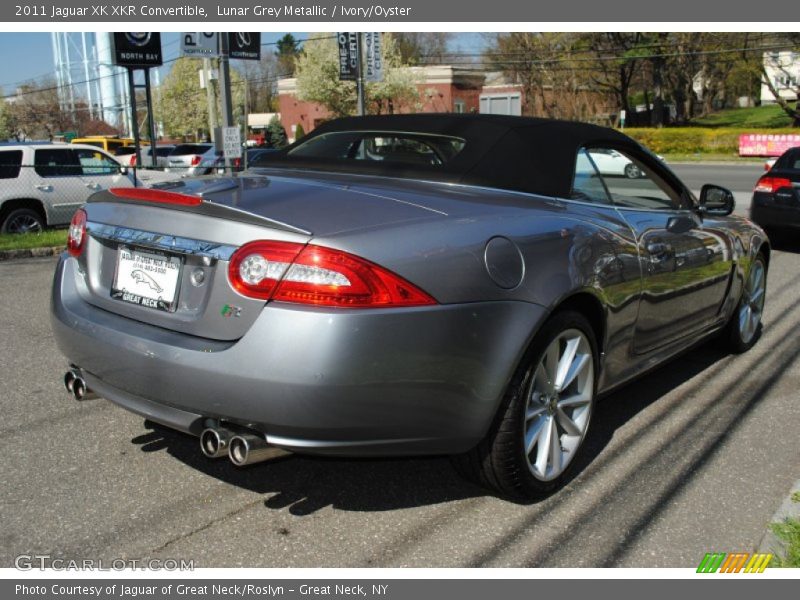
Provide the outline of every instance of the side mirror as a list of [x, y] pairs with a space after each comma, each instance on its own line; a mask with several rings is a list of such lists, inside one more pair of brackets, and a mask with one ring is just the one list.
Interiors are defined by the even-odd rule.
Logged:
[[119, 169], [119, 173], [123, 175], [127, 175], [129, 170], [128, 167], [124, 166], [120, 166]]
[[727, 216], [731, 214], [735, 207], [735, 200], [732, 192], [726, 188], [712, 184], [704, 184], [701, 190], [699, 205], [701, 213], [716, 216]]

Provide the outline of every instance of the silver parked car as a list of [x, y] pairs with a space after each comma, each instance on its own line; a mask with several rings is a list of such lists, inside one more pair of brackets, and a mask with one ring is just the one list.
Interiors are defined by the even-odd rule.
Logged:
[[0, 144], [0, 233], [19, 233], [38, 232], [49, 226], [67, 225], [75, 211], [96, 191], [113, 187], [135, 186], [133, 176], [110, 155], [95, 146], [79, 144], [22, 143], [18, 144]]
[[[166, 183], [159, 189], [112, 190], [95, 195], [72, 219], [68, 252], [59, 260], [53, 288], [52, 325], [59, 346], [71, 365], [64, 383], [77, 398], [92, 392], [163, 425], [199, 436], [202, 453], [245, 466], [282, 452], [354, 456], [451, 454], [460, 471], [504, 495], [523, 498], [549, 492], [563, 484], [583, 447], [598, 398], [703, 339], [720, 333], [735, 352], [745, 351], [759, 339], [770, 249], [763, 231], [743, 217], [732, 216], [733, 196], [723, 188], [708, 184], [698, 200], [657, 157], [617, 131], [578, 123], [483, 115], [400, 115], [334, 120], [237, 178], [207, 177]], [[614, 149], [643, 172], [637, 179], [602, 176], [591, 158], [592, 149]]]

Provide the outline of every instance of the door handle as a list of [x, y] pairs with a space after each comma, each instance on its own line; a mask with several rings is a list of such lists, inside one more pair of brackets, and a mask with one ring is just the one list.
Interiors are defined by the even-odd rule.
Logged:
[[53, 189], [52, 185], [43, 185], [38, 185], [34, 186], [41, 191], [49, 192], [53, 190]]
[[100, 184], [94, 183], [86, 183], [85, 186], [90, 189], [94, 190], [98, 190], [101, 189], [101, 188]]

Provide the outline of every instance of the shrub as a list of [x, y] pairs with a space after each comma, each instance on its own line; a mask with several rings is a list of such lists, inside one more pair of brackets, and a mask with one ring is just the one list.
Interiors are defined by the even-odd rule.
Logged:
[[723, 154], [728, 153], [738, 155], [739, 141], [739, 135], [753, 133], [778, 134], [796, 134], [800, 133], [797, 129], [785, 128], [779, 129], [735, 128], [673, 127], [675, 128], [626, 128], [623, 132], [644, 145], [652, 151], [659, 154], [683, 154], [708, 153]]

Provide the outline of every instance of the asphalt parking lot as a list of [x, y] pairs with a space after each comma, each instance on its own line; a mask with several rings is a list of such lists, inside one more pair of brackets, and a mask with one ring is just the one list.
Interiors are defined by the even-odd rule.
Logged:
[[338, 567], [628, 566], [633, 567], [695, 567], [707, 551], [754, 551], [773, 513], [800, 474], [800, 351], [798, 291], [800, 287], [800, 246], [775, 250], [770, 269], [763, 337], [752, 351], [742, 356], [725, 355], [713, 343], [702, 346], [605, 399], [599, 407], [580, 471], [562, 492], [540, 502], [523, 505], [503, 501], [460, 479], [444, 458], [401, 460], [334, 460], [293, 456], [239, 470], [225, 460], [211, 461], [201, 456], [196, 439], [155, 427], [101, 399], [74, 402], [63, 389], [62, 378], [66, 365], [52, 341], [48, 314], [49, 288], [55, 259], [28, 259], [0, 263], [0, 362], [3, 374], [0, 434], [0, 567], [11, 567], [19, 554], [44, 554], [67, 559], [163, 558], [195, 560], [195, 566]]

